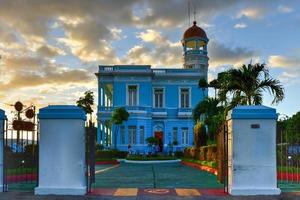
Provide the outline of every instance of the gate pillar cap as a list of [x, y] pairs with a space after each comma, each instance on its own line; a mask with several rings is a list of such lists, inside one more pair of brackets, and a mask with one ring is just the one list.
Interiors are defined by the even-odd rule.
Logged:
[[6, 118], [5, 111], [1, 109], [0, 110], [0, 120], [5, 120]]
[[254, 105], [250, 106], [238, 106], [228, 112], [226, 119], [228, 120], [233, 119], [277, 119], [278, 115], [277, 117], [276, 109], [265, 106], [259, 105]]
[[41, 119], [81, 119], [85, 121], [86, 119], [86, 114], [84, 110], [77, 106], [73, 105], [51, 105], [40, 109], [39, 111], [38, 118]]

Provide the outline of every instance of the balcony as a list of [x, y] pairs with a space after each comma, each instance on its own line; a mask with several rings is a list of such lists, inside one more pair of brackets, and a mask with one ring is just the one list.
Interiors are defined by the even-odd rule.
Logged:
[[179, 108], [178, 111], [178, 117], [181, 118], [188, 118], [192, 117], [192, 108]]
[[167, 110], [164, 108], [152, 108], [152, 115], [153, 117], [157, 117], [162, 118], [163, 117], [167, 117]]
[[[146, 114], [148, 111], [147, 107], [141, 106], [124, 106], [129, 113], [138, 114]], [[113, 107], [107, 107], [99, 106], [98, 109], [99, 113], [105, 114], [103, 113], [110, 114], [114, 111], [115, 108], [116, 110], [117, 106], [116, 107], [112, 106]]]

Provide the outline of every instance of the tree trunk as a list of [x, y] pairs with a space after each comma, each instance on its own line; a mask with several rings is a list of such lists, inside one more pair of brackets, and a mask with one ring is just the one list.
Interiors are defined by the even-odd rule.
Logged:
[[118, 125], [117, 125], [114, 131], [114, 149], [117, 149], [116, 144], [117, 146], [117, 135], [119, 127]]
[[248, 105], [252, 105], [251, 98], [250, 94], [248, 97], [247, 95], [248, 101]]

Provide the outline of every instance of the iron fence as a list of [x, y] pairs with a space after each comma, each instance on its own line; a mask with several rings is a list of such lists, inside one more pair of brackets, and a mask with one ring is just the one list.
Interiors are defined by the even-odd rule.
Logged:
[[278, 187], [280, 187], [282, 191], [300, 191], [300, 134], [299, 130], [293, 129], [286, 127], [282, 126], [278, 126], [277, 129], [276, 150], [277, 154], [277, 171]]
[[39, 140], [38, 123], [34, 123], [34, 130], [30, 131], [18, 130], [19, 131], [14, 130], [13, 126], [13, 122], [6, 120], [5, 123], [5, 128], [3, 136], [3, 184], [3, 191], [16, 190], [33, 190], [37, 186], [38, 182], [38, 162]]

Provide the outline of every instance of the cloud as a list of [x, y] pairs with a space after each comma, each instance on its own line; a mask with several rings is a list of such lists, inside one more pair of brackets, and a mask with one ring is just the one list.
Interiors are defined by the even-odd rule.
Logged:
[[290, 7], [285, 5], [279, 5], [278, 8], [277, 8], [280, 13], [289, 13], [293, 12], [293, 8]]
[[239, 65], [243, 63], [248, 62], [257, 55], [257, 51], [249, 49], [245, 47], [234, 47], [234, 48], [226, 46], [225, 45], [215, 41], [210, 41], [208, 50], [208, 54], [210, 58], [209, 62], [210, 66], [214, 67], [228, 65]]
[[24, 56], [10, 56], [8, 57], [3, 57], [3, 65], [4, 69], [2, 70], [6, 70], [8, 72], [16, 71], [21, 70], [21, 71], [34, 70], [38, 70], [44, 63], [43, 64], [43, 59], [38, 57]]
[[8, 83], [4, 84], [0, 84], [0, 89], [3, 90], [7, 90], [19, 88], [35, 87], [45, 85], [60, 85], [64, 84], [65, 85], [70, 83], [81, 84], [79, 83], [84, 84], [89, 83], [92, 79], [91, 80], [91, 76], [88, 72], [81, 70], [58, 70], [52, 67], [50, 67], [50, 68], [41, 73], [35, 73], [31, 72], [27, 73], [17, 73], [13, 74]]
[[[123, 59], [121, 59], [121, 63], [138, 64], [146, 64], [151, 65], [154, 67], [177, 67], [182, 66], [182, 50], [180, 42], [173, 42], [167, 39], [167, 37], [160, 32], [156, 30], [152, 29], [148, 29], [144, 31], [137, 34], [137, 38], [140, 38], [144, 44], [140, 45], [136, 45], [130, 49], [128, 51]], [[150, 44], [156, 48], [152, 48], [148, 47]]]
[[114, 29], [110, 30], [100, 21], [96, 19], [89, 18], [82, 21], [82, 23], [77, 23], [76, 25], [67, 23], [62, 24], [64, 25], [66, 37], [60, 38], [57, 40], [61, 43], [65, 45], [70, 49], [71, 53], [79, 58], [83, 61], [88, 62], [101, 62], [102, 64], [111, 62], [112, 63], [118, 63], [118, 60], [113, 49], [108, 41], [116, 36], [116, 34], [119, 30]]
[[300, 58], [298, 57], [288, 57], [280, 55], [272, 55], [268, 57], [268, 62], [272, 67], [287, 68], [300, 67]]
[[161, 36], [161, 32], [155, 30], [149, 29], [148, 29], [144, 32], [142, 32], [137, 35], [138, 38], [142, 39], [142, 41], [147, 42], [152, 42], [156, 44], [157, 44], [164, 41], [165, 40], [167, 39]]
[[263, 18], [265, 11], [266, 10], [262, 7], [248, 7], [250, 8], [246, 8], [241, 10], [237, 13], [236, 18], [240, 18], [245, 17], [256, 20], [259, 19]]
[[268, 59], [268, 64], [273, 68], [277, 68], [281, 69], [282, 72], [281, 73], [278, 77], [281, 82], [287, 85], [289, 85], [300, 84], [300, 58], [298, 57], [287, 56], [279, 55], [270, 55]]
[[55, 47], [48, 45], [43, 45], [41, 46], [37, 49], [37, 53], [41, 56], [50, 57], [54, 57], [60, 55], [65, 55], [65, 52], [62, 50], [56, 47]]
[[242, 29], [247, 27], [247, 24], [243, 23], [238, 23], [234, 25], [234, 28], [238, 29]]

